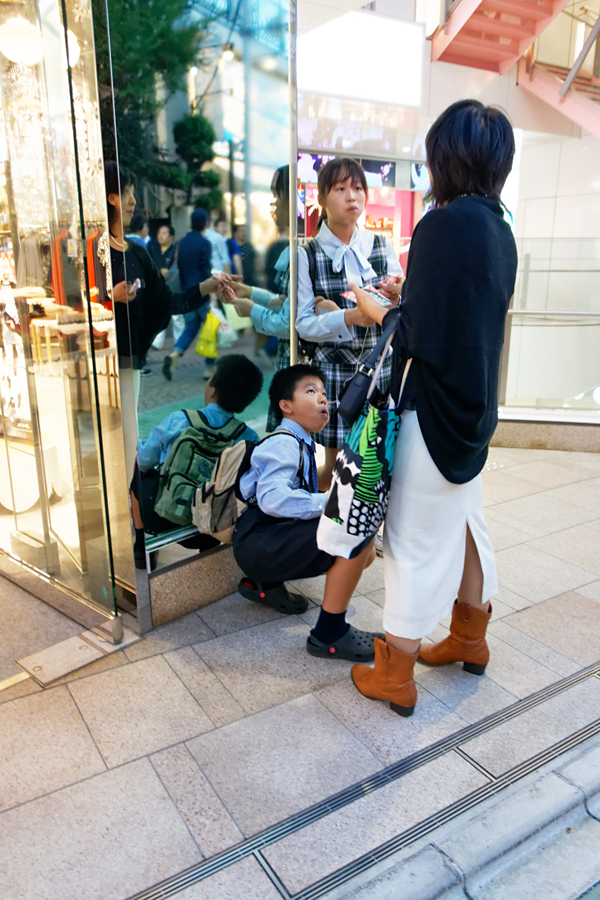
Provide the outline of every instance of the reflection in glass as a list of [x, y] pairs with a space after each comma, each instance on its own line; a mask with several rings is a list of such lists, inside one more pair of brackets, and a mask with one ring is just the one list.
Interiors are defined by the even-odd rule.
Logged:
[[[150, 234], [145, 249], [173, 290], [189, 290], [193, 271], [196, 284], [211, 271], [234, 272], [242, 277], [240, 294], [262, 291], [258, 308], [287, 315], [287, 324], [277, 332], [261, 329], [258, 315], [225, 302], [214, 283], [208, 304], [160, 324], [160, 330], [135, 320], [133, 306], [126, 306], [132, 361], [140, 328], [145, 326], [148, 339], [132, 369], [139, 387], [127, 392], [128, 373], [120, 349], [121, 387], [126, 423], [127, 471], [138, 448], [142, 479], [133, 487], [132, 511], [137, 532], [136, 547], [139, 566], [155, 562], [143, 553], [163, 542], [163, 532], [170, 521], [174, 539], [194, 538], [194, 529], [185, 524], [187, 516], [174, 514], [163, 500], [169, 473], [167, 457], [179, 435], [201, 414], [216, 417], [207, 427], [231, 429], [232, 414], [259, 436], [267, 431], [268, 383], [289, 341], [289, 310], [283, 309], [289, 276], [289, 165], [288, 4], [279, 0], [260, 3], [206, 0], [190, 6], [182, 1], [179, 17], [176, 2], [170, 4], [163, 20], [152, 25], [153, 47], [160, 46], [162, 52], [131, 54], [124, 36], [130, 23], [144, 45], [144, 22], [133, 22], [124, 0], [107, 0], [113, 79], [106, 55], [99, 54], [99, 79], [104, 99], [105, 157], [126, 165], [136, 178], [136, 208], [149, 222]], [[219, 362], [241, 356], [261, 374], [262, 388], [242, 406], [209, 397], [224, 371], [241, 395], [247, 379], [240, 381], [243, 364], [222, 368]], [[125, 280], [132, 285], [140, 275], [133, 270], [125, 252]], [[170, 264], [165, 255], [164, 227], [173, 238]], [[157, 458], [143, 452], [156, 444], [157, 433], [163, 438]], [[157, 524], [155, 504], [172, 518]], [[96, 27], [99, 48], [108, 47], [108, 33], [101, 35]], [[109, 132], [114, 111], [117, 135]], [[143, 524], [147, 540], [138, 540]]]
[[87, 242], [105, 226], [105, 206], [101, 181], [102, 160], [90, 11], [84, 0], [66, 4], [66, 21], [58, 2], [44, 0], [38, 4], [12, 4], [0, 13], [0, 71], [3, 117], [0, 127], [0, 303], [2, 348], [0, 358], [0, 547], [106, 610], [115, 610], [114, 582], [111, 565], [101, 422], [108, 408], [119, 407], [112, 312], [94, 301], [93, 281], [86, 270]]

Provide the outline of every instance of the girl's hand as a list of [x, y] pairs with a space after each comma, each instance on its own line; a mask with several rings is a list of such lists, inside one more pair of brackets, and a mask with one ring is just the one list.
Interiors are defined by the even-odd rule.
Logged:
[[256, 304], [250, 299], [239, 298], [234, 302], [232, 304], [237, 313], [242, 317], [249, 317], [251, 312], [252, 307]]
[[397, 306], [399, 304], [401, 295], [402, 287], [405, 280], [404, 276], [390, 276], [394, 280], [387, 283], [379, 282], [378, 287], [381, 292], [391, 302], [393, 306]]
[[125, 280], [114, 286], [113, 285], [112, 298], [114, 302], [123, 303], [127, 303], [135, 297], [137, 293], [137, 286], [135, 289], [132, 284], [128, 284]]
[[[381, 324], [385, 315], [387, 310], [378, 303], [371, 294], [363, 290], [354, 284], [350, 284], [349, 289], [354, 292], [357, 299], [357, 305], [356, 310], [349, 310], [350, 313], [357, 312], [363, 317], [368, 320], [370, 325], [376, 323]], [[360, 322], [352, 322], [352, 324], [363, 324]]]
[[334, 311], [338, 311], [340, 308], [333, 300], [325, 298], [321, 296], [317, 296], [315, 299], [315, 312], [317, 315], [323, 313]]

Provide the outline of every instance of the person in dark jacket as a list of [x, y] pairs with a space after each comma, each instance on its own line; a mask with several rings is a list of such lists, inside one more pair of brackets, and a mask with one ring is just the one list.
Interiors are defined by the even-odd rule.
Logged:
[[171, 291], [145, 248], [124, 238], [124, 229], [128, 229], [135, 207], [135, 177], [115, 162], [105, 164], [105, 174], [109, 227], [109, 232], [106, 242], [109, 248], [110, 268], [106, 264], [106, 248], [98, 248], [103, 257], [107, 278], [106, 290], [114, 305], [118, 354], [120, 369], [138, 371], [143, 367], [146, 355], [154, 337], [168, 326], [171, 315], [192, 312], [208, 303], [211, 293], [216, 290], [217, 282], [210, 274], [179, 292]]
[[[178, 252], [178, 263], [182, 290], [208, 279], [213, 280], [211, 274], [211, 263], [212, 245], [204, 235], [210, 220], [210, 216], [206, 209], [194, 209], [191, 218], [191, 229], [180, 242]], [[204, 322], [209, 309], [208, 302], [205, 306], [184, 315], [184, 330], [177, 338], [173, 351], [165, 357], [163, 364], [163, 374], [167, 380], [171, 381], [174, 368], [179, 357], [182, 356], [197, 336]]]
[[[502, 112], [472, 99], [454, 103], [433, 124], [425, 141], [434, 208], [421, 219], [413, 234], [400, 306], [387, 312], [365, 292], [353, 285], [361, 312], [385, 326], [396, 323], [393, 354], [392, 396], [398, 396], [400, 379], [407, 358], [412, 360], [401, 401], [402, 414], [384, 534], [386, 596], [384, 611], [385, 641], [376, 640], [375, 667], [355, 666], [351, 672], [356, 686], [365, 696], [390, 701], [393, 710], [406, 717], [413, 712], [417, 697], [412, 671], [417, 657], [430, 666], [462, 661], [465, 671], [481, 676], [490, 657], [485, 635], [491, 615], [490, 599], [498, 593], [495, 560], [483, 513], [481, 473], [497, 422], [499, 368], [507, 313], [514, 288], [517, 265], [516, 244], [499, 196], [512, 166], [515, 145], [511, 124]], [[438, 644], [421, 644], [421, 640], [452, 612], [450, 635]]]

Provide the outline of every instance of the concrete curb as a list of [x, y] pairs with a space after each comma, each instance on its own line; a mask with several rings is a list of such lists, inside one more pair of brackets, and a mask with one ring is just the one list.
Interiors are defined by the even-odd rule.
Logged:
[[[600, 845], [600, 736], [595, 736], [542, 768], [441, 827], [431, 834], [327, 895], [328, 900], [483, 900], [524, 900], [542, 895], [546, 900], [575, 900], [600, 879], [600, 853], [589, 850]], [[549, 881], [540, 893], [540, 880]], [[540, 853], [544, 858], [540, 868]]]

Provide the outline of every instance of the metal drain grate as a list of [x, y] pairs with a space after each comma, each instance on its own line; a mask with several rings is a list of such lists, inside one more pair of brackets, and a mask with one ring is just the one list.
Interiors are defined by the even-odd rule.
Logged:
[[[600, 662], [547, 687], [486, 718], [451, 735], [320, 802], [218, 855], [129, 898], [129, 900], [167, 900], [189, 887], [252, 855], [256, 858], [283, 898], [290, 900], [290, 895], [259, 851], [335, 811], [386, 785], [499, 725], [516, 717], [593, 676], [600, 677]], [[491, 779], [490, 783], [427, 819], [368, 854], [294, 896], [292, 900], [315, 900], [416, 840], [490, 796], [535, 770], [600, 731], [600, 719], [498, 778], [485, 773]], [[461, 755], [477, 768], [482, 769], [461, 750]]]

